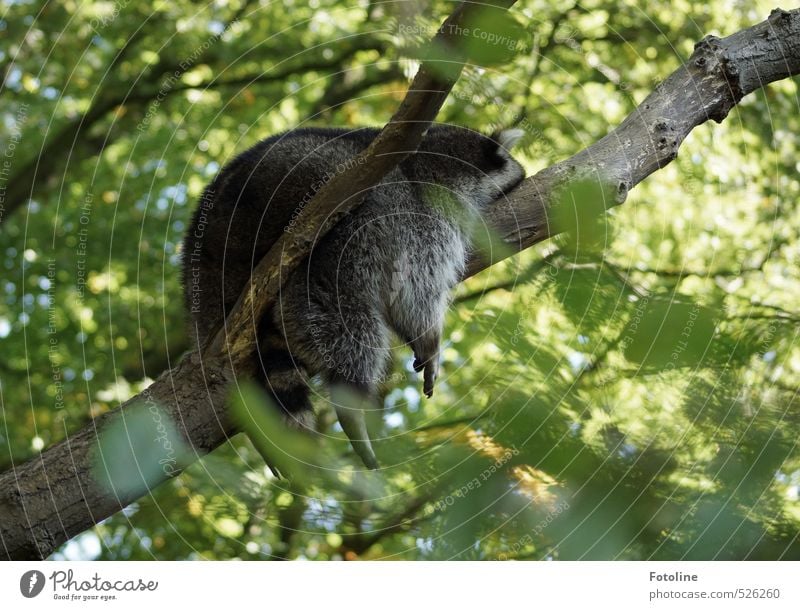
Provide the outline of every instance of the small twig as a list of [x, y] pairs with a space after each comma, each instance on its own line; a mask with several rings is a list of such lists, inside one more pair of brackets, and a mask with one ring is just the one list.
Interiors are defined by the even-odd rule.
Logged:
[[556, 31], [566, 19], [571, 11], [575, 9], [578, 5], [577, 1], [568, 9], [558, 14], [552, 22], [551, 30], [547, 42], [543, 45], [533, 44], [533, 50], [534, 64], [530, 71], [525, 88], [525, 96], [515, 117], [512, 121], [510, 127], [515, 127], [520, 125], [527, 118], [528, 114], [529, 101], [533, 85], [540, 73], [542, 61], [545, 59], [556, 43]]

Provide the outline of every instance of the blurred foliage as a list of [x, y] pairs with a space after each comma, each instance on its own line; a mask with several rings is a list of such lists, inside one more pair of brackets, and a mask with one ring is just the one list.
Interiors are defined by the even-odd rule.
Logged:
[[[292, 467], [290, 480], [275, 479], [250, 441], [238, 437], [125, 510], [62, 547], [55, 557], [121, 559], [260, 558], [545, 559], [800, 559], [800, 418], [796, 396], [799, 385], [800, 215], [798, 79], [776, 83], [744, 100], [722, 125], [703, 125], [689, 136], [676, 162], [651, 177], [586, 233], [550, 240], [460, 285], [446, 328], [443, 371], [434, 400], [422, 402], [409, 351], [399, 349], [393, 386], [384, 388], [384, 410], [372, 426], [382, 470], [364, 473], [322, 399], [318, 440], [271, 434], [292, 456], [311, 447], [314, 467]], [[417, 64], [421, 45], [454, 5], [443, 2], [185, 2], [166, 3], [86, 2], [0, 2], [0, 58], [3, 128], [0, 335], [0, 467], [25, 460], [139, 391], [187, 350], [179, 280], [179, 241], [202, 188], [228, 158], [267, 135], [302, 124], [380, 125], [393, 113]], [[444, 107], [439, 119], [489, 131], [515, 123], [526, 130], [518, 155], [532, 174], [603, 136], [692, 52], [693, 43], [707, 33], [728, 34], [764, 19], [773, 5], [767, 2], [658, 0], [646, 4], [624, 1], [551, 2], [520, 0], [507, 20], [488, 28], [514, 41], [514, 53], [470, 50], [475, 58]], [[599, 199], [586, 189], [570, 194], [580, 210], [596, 206]], [[239, 403], [251, 413], [267, 409], [251, 391]]]

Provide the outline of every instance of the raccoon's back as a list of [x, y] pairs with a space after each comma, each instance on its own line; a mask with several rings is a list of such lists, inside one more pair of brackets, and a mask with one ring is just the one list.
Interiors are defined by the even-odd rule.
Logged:
[[300, 129], [266, 139], [240, 155], [226, 165], [206, 189], [195, 212], [183, 243], [183, 280], [186, 305], [202, 339], [226, 317], [249, 279], [252, 269], [284, 232], [292, 230], [298, 214], [330, 179], [347, 167], [352, 158], [367, 146], [378, 132], [373, 129]]

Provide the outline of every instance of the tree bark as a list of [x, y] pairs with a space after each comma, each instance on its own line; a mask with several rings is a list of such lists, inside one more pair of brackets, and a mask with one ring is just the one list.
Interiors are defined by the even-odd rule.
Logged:
[[[612, 187], [613, 199], [607, 202], [609, 208], [623, 203], [634, 186], [675, 159], [681, 144], [691, 130], [711, 119], [719, 124], [744, 96], [768, 84], [800, 73], [800, 9], [786, 11], [775, 8], [766, 21], [722, 39], [710, 35], [696, 44], [693, 55], [664, 81], [615, 129], [598, 141], [575, 155], [528, 178], [515, 191], [493, 205], [485, 215], [486, 224], [497, 232], [508, 247], [505, 252], [512, 253], [529, 247], [554, 235], [556, 228], [549, 220], [548, 213], [566, 185], [582, 180], [591, 180]], [[472, 275], [502, 259], [497, 257], [488, 262], [478, 253], [469, 262], [467, 276]]]
[[[174, 369], [166, 372], [144, 392], [32, 460], [0, 475], [0, 540], [3, 552], [10, 559], [44, 558], [64, 541], [106, 518], [180, 471], [182, 466], [225, 442], [235, 431], [227, 416], [225, 400], [234, 378], [252, 375], [252, 308], [273, 301], [281, 275], [288, 275], [287, 262], [299, 263], [317, 231], [315, 216], [309, 224], [293, 236], [290, 256], [280, 249], [270, 252], [256, 270], [253, 285], [244, 292], [227, 325], [235, 334], [220, 332], [211, 344], [186, 356]], [[583, 151], [525, 180], [515, 191], [493, 205], [484, 218], [514, 252], [552, 236], [557, 229], [548, 220], [548, 210], [565, 186], [584, 178], [615, 186], [612, 206], [623, 203], [630, 189], [650, 174], [672, 161], [685, 137], [695, 127], [711, 118], [720, 123], [743, 96], [773, 81], [800, 73], [800, 8], [792, 11], [774, 10], [767, 21], [723, 39], [708, 37], [698, 43], [690, 60], [666, 79], [619, 127]], [[187, 461], [117, 492], [97, 482], [92, 468], [99, 432], [122, 422], [139, 407], [157, 403], [175, 423], [193, 452]], [[415, 147], [413, 122], [392, 126], [385, 150], [397, 159]], [[359, 193], [333, 180], [324, 199], [322, 190], [308, 207], [332, 206]], [[358, 167], [360, 173], [358, 188], [377, 183], [387, 170], [385, 164], [371, 161]], [[498, 261], [475, 254], [471, 259], [467, 275], [471, 275]], [[434, 92], [440, 106], [446, 95], [440, 89]], [[420, 99], [428, 111], [434, 108], [423, 95]]]

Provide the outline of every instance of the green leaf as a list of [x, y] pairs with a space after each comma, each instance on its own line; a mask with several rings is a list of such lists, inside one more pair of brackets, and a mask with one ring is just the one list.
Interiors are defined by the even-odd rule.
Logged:
[[558, 202], [551, 210], [553, 233], [566, 233], [564, 255], [572, 259], [599, 253], [611, 244], [611, 230], [606, 212], [614, 203], [611, 187], [598, 181], [579, 180], [567, 186], [560, 196]]
[[652, 368], [666, 370], [687, 366], [701, 366], [704, 355], [710, 347], [714, 337], [717, 324], [716, 317], [712, 311], [696, 303], [658, 300], [640, 300], [625, 328], [621, 345], [625, 357], [645, 368]]
[[93, 474], [98, 483], [120, 497], [135, 497], [157, 484], [166, 476], [174, 476], [194, 460], [194, 452], [173, 423], [165, 409], [152, 400], [142, 400], [124, 409], [116, 419], [99, 431], [98, 443], [93, 456]]

